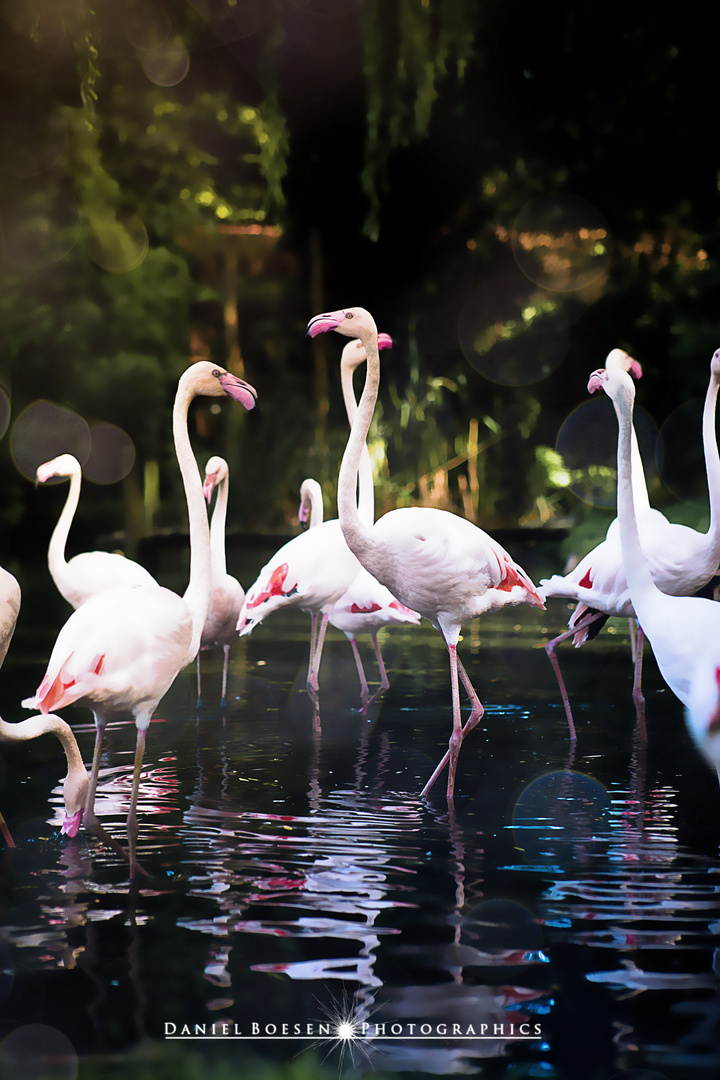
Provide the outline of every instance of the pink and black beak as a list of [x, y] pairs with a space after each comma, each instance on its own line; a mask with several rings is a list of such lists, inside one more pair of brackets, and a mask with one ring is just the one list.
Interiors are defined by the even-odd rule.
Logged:
[[76, 836], [79, 830], [82, 821], [83, 813], [83, 807], [74, 814], [71, 815], [66, 811], [64, 820], [61, 827], [61, 834], [66, 835], [72, 838]]
[[215, 373], [222, 388], [225, 393], [234, 400], [239, 402], [249, 411], [254, 408], [257, 401], [257, 394], [254, 388], [250, 384], [228, 372], [222, 371], [216, 371]]
[[336, 329], [344, 319], [344, 311], [335, 311], [337, 312], [326, 313], [318, 315], [311, 319], [306, 328], [306, 336], [313, 338], [322, 333]]

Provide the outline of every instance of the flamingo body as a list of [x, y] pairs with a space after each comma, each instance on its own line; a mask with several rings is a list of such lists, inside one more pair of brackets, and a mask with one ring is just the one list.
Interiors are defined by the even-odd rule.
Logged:
[[46, 712], [72, 704], [90, 706], [96, 719], [96, 740], [86, 808], [86, 824], [106, 837], [93, 813], [105, 724], [119, 713], [131, 712], [137, 731], [134, 774], [128, 822], [130, 877], [137, 871], [135, 848], [137, 836], [136, 811], [146, 732], [155, 709], [180, 671], [197, 656], [210, 603], [211, 555], [209, 529], [201, 481], [187, 430], [188, 409], [194, 396], [233, 397], [250, 410], [257, 399], [251, 386], [205, 360], [189, 367], [179, 380], [173, 411], [174, 442], [186, 496], [190, 531], [190, 582], [183, 597], [157, 585], [121, 586], [101, 592], [76, 609], [59, 632], [44, 676], [35, 695], [22, 704]]
[[[543, 601], [529, 577], [498, 543], [478, 528], [455, 514], [431, 508], [403, 508], [389, 512], [372, 525], [364, 523], [357, 509], [356, 486], [361, 457], [377, 399], [380, 371], [377, 328], [369, 311], [355, 307], [315, 316], [308, 325], [307, 333], [311, 336], [331, 330], [362, 341], [366, 351], [367, 365], [365, 385], [342, 462], [338, 484], [338, 512], [345, 539], [363, 566], [402, 603], [428, 618], [444, 637], [450, 660], [453, 709], [453, 729], [448, 750], [420, 794], [425, 795], [448, 763], [447, 798], [452, 800], [459, 749], [466, 734], [479, 722], [484, 710], [471, 683], [457, 657], [457, 644], [463, 622], [502, 606], [527, 603], [544, 608]], [[460, 717], [458, 674], [462, 679], [471, 702], [471, 715], [463, 728]]]
[[44, 483], [54, 476], [69, 477], [70, 485], [66, 502], [53, 532], [48, 549], [48, 567], [60, 594], [76, 609], [99, 592], [118, 585], [153, 585], [156, 581], [144, 567], [120, 554], [101, 550], [81, 553], [67, 560], [65, 550], [70, 528], [79, 502], [82, 470], [80, 464], [75, 457], [69, 454], [63, 454], [37, 467], [36, 477], [38, 481]]
[[[701, 597], [669, 595], [658, 588], [646, 559], [642, 537], [638, 530], [631, 490], [632, 465], [630, 447], [635, 389], [626, 372], [601, 369], [591, 375], [588, 385], [590, 393], [602, 388], [612, 400], [618, 419], [618, 520], [623, 559], [634, 610], [652, 647], [660, 672], [666, 683], [684, 706], [687, 726], [699, 750], [717, 770], [720, 766], [720, 604]], [[713, 356], [713, 363], [720, 371], [720, 349]]]

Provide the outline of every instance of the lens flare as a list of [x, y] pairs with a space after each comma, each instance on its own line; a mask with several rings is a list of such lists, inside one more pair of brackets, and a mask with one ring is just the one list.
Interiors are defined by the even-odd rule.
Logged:
[[34, 483], [37, 466], [65, 452], [71, 453], [83, 464], [90, 453], [91, 439], [89, 426], [79, 414], [65, 407], [46, 400], [38, 400], [23, 410], [13, 426], [11, 436], [11, 453], [16, 466], [23, 476]]

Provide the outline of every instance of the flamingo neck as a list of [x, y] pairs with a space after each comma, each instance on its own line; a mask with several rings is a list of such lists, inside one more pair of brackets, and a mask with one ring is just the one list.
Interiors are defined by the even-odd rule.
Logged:
[[0, 718], [0, 741], [7, 742], [23, 742], [30, 741], [47, 733], [52, 733], [59, 739], [64, 751], [68, 768], [68, 776], [74, 775], [86, 772], [78, 745], [72, 730], [67, 723], [55, 714], [34, 716], [16, 723], [8, 723]]
[[718, 448], [716, 429], [716, 407], [720, 377], [712, 371], [703, 409], [702, 433], [710, 507], [710, 519], [707, 537], [711, 548], [710, 555], [716, 570], [720, 555], [720, 455]]
[[189, 528], [190, 560], [189, 584], [184, 594], [184, 598], [191, 612], [193, 633], [187, 662], [195, 658], [199, 649], [203, 628], [209, 611], [212, 581], [212, 571], [210, 537], [206, 506], [203, 494], [200, 474], [190, 441], [188, 429], [188, 414], [190, 404], [195, 395], [187, 372], [180, 378], [173, 408], [173, 432], [176, 455], [182, 478], [187, 502]]
[[48, 567], [52, 576], [55, 581], [58, 575], [62, 576], [67, 567], [67, 561], [65, 551], [69, 533], [79, 501], [81, 485], [81, 470], [77, 467], [69, 476], [70, 483], [67, 497], [62, 511], [51, 536], [48, 551]]
[[634, 505], [636, 514], [649, 509], [650, 505], [645, 474], [634, 424], [633, 423], [631, 434], [632, 487]]
[[[366, 440], [361, 453], [358, 474], [358, 490], [357, 495], [359, 514], [363, 522], [369, 526], [373, 524], [375, 516], [373, 469], [369, 451]], [[345, 362], [341, 362], [341, 386], [348, 419], [351, 429], [357, 412], [357, 403], [354, 392], [353, 385], [354, 368]]]
[[226, 571], [225, 531], [227, 511], [229, 482], [226, 474], [219, 484], [210, 527], [210, 539], [212, 568], [215, 575], [224, 576]]
[[633, 469], [632, 443], [633, 439], [633, 398], [624, 396], [614, 397], [613, 402], [618, 419], [617, 488], [617, 512], [623, 561], [633, 605], [641, 625], [643, 624], [642, 609], [643, 600], [650, 598], [659, 591], [655, 585], [645, 559], [641, 545], [637, 522], [632, 473]]
[[364, 520], [358, 510], [357, 493], [358, 477], [363, 450], [367, 455], [366, 439], [372, 419], [379, 390], [379, 352], [376, 332], [364, 334], [361, 339], [365, 348], [367, 360], [366, 378], [363, 390], [351, 428], [349, 439], [342, 460], [338, 481], [338, 516], [346, 542], [361, 563], [373, 545], [369, 523]]

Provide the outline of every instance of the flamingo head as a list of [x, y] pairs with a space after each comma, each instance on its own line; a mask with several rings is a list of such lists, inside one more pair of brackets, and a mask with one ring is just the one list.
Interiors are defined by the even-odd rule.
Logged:
[[249, 411], [255, 406], [257, 399], [257, 394], [254, 388], [248, 383], [209, 361], [200, 361], [188, 367], [181, 377], [179, 386], [183, 386], [189, 390], [193, 396], [201, 396], [221, 397], [226, 395], [239, 402]]
[[322, 495], [322, 490], [319, 483], [314, 478], [309, 478], [303, 481], [300, 490], [301, 501], [298, 513], [299, 523], [303, 529], [311, 528], [322, 522], [322, 508], [323, 504]]
[[76, 837], [81, 824], [89, 788], [89, 776], [85, 767], [68, 772], [63, 782], [63, 793], [65, 808], [65, 816], [61, 828], [61, 834], [71, 837]]
[[205, 476], [203, 486], [203, 494], [207, 503], [210, 503], [214, 489], [219, 484], [228, 477], [228, 466], [226, 461], [222, 457], [214, 456], [207, 461], [205, 468]]
[[619, 369], [629, 372], [636, 379], [642, 378], [642, 368], [640, 363], [623, 350], [616, 348], [611, 351], [606, 358], [605, 365], [607, 369]]
[[625, 369], [619, 367], [615, 368], [604, 368], [598, 369], [591, 374], [587, 387], [589, 392], [592, 393], [601, 388], [615, 403], [623, 400], [632, 406], [635, 395], [634, 384], [630, 375]]
[[318, 315], [309, 321], [306, 331], [307, 336], [314, 337], [321, 333], [334, 330], [346, 337], [359, 338], [364, 345], [374, 336], [377, 337], [377, 329], [374, 319], [366, 309], [359, 307], [351, 307], [333, 312]]
[[38, 466], [36, 473], [36, 482], [43, 483], [54, 477], [69, 477], [76, 473], [80, 473], [81, 467], [77, 459], [73, 455], [65, 453], [60, 455], [53, 459]]
[[714, 352], [714, 353], [711, 359], [711, 375], [716, 381], [720, 381], [720, 348]]

